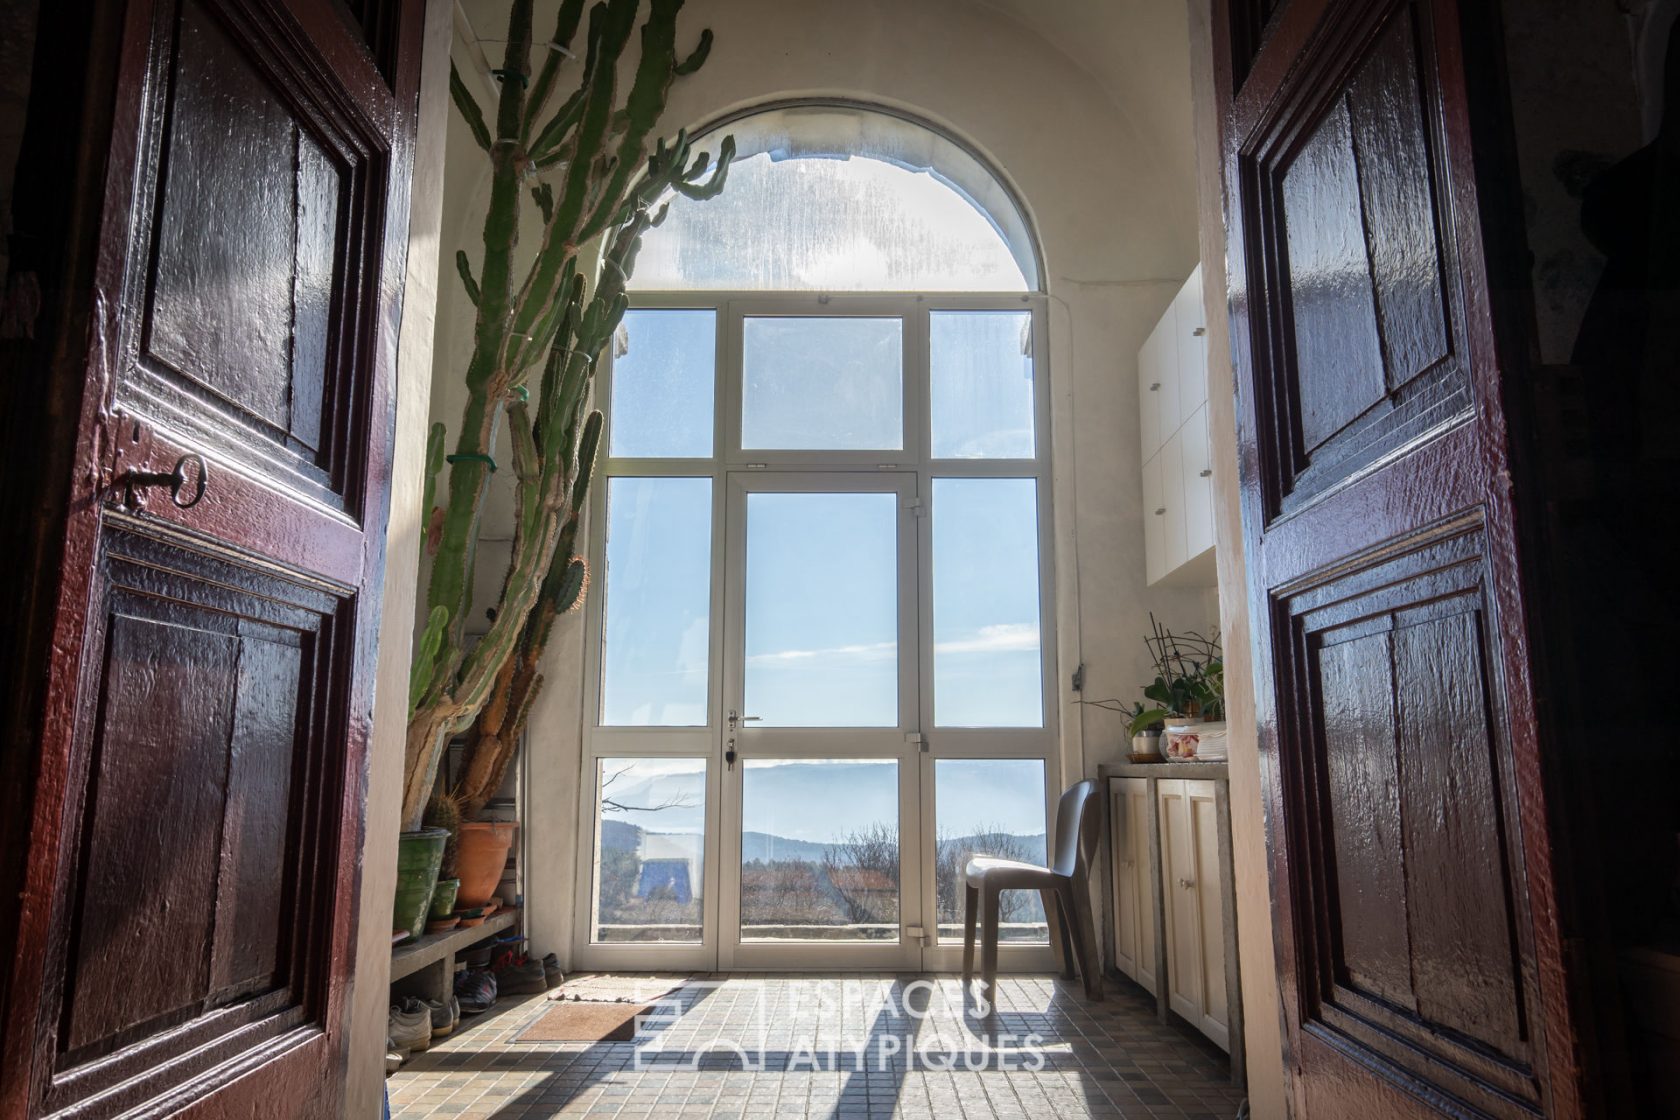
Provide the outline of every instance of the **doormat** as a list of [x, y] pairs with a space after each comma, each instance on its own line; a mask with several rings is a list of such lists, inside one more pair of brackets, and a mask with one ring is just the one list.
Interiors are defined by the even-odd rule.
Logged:
[[616, 1042], [631, 1041], [635, 1035], [637, 1016], [649, 1011], [648, 1005], [637, 1003], [591, 1002], [564, 1002], [546, 1011], [516, 1036], [514, 1041], [524, 1043], [547, 1042]]
[[671, 973], [661, 974], [636, 974], [592, 973], [567, 978], [563, 984], [548, 995], [548, 999], [565, 1002], [632, 1003], [645, 1004], [659, 999], [680, 987], [691, 978], [688, 974]]

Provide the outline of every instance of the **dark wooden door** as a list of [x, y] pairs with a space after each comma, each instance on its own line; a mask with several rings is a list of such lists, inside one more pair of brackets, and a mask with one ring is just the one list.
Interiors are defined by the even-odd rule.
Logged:
[[1219, 0], [1216, 27], [1245, 532], [1288, 1072], [1295, 1115], [1320, 1120], [1381, 1116], [1580, 1116], [1585, 1108], [1564, 925], [1568, 910], [1554, 847], [1558, 791], [1549, 780], [1535, 646], [1543, 605], [1533, 602], [1529, 513], [1535, 502], [1509, 368], [1520, 368], [1496, 278], [1514, 247], [1504, 240], [1514, 193], [1505, 174], [1499, 36], [1486, 4], [1451, 0]]
[[406, 246], [422, 0], [347, 6], [339, 0], [130, 0], [65, 5], [45, 23], [77, 26], [53, 62], [86, 84], [75, 165], [62, 189], [87, 185], [63, 232], [97, 242], [85, 273], [65, 272], [56, 351], [34, 374], [64, 414], [43, 408], [40, 423], [74, 450], [64, 477], [43, 478], [35, 534], [50, 534], [61, 562], [33, 573], [45, 619], [27, 810], [31, 824], [5, 999], [2, 1116], [154, 1114], [182, 1110], [220, 1116], [337, 1116], [342, 1106], [350, 970], [363, 829], [364, 778], [388, 506], [395, 352]]

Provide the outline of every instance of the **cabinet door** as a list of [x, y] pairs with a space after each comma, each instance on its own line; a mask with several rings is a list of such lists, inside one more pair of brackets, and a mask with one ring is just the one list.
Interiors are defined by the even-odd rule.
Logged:
[[1160, 821], [1167, 935], [1168, 997], [1171, 1009], [1198, 1027], [1202, 1021], [1203, 987], [1200, 963], [1201, 943], [1197, 897], [1195, 892], [1196, 866], [1190, 803], [1183, 780], [1159, 780], [1157, 793]]
[[1163, 524], [1163, 573], [1170, 573], [1183, 565], [1189, 558], [1186, 527], [1186, 482], [1183, 470], [1183, 430], [1171, 434], [1160, 454], [1160, 473], [1162, 488], [1162, 506], [1166, 512], [1160, 519]]
[[1180, 427], [1179, 405], [1180, 379], [1179, 336], [1176, 321], [1176, 305], [1169, 305], [1156, 327], [1159, 390], [1155, 393], [1159, 419], [1159, 437], [1162, 444]]
[[1223, 856], [1218, 837], [1215, 782], [1210, 781], [1187, 781], [1185, 787], [1192, 848], [1193, 886], [1182, 893], [1193, 896], [1199, 934], [1198, 969], [1200, 973], [1202, 999], [1198, 1017], [1192, 1019], [1193, 1024], [1223, 1049], [1229, 1050], [1229, 1021], [1225, 969], [1224, 917], [1221, 878]]
[[1132, 779], [1110, 781], [1110, 821], [1114, 939], [1114, 956], [1116, 969], [1136, 980], [1138, 972], [1138, 919], [1139, 905], [1136, 850], [1133, 844], [1133, 827], [1128, 784]]
[[1131, 868], [1138, 900], [1136, 909], [1137, 927], [1137, 969], [1135, 980], [1153, 995], [1158, 991], [1156, 922], [1156, 910], [1151, 871], [1150, 818], [1150, 795], [1149, 782], [1141, 777], [1125, 780], [1131, 851], [1133, 855]]
[[1181, 429], [1181, 474], [1185, 491], [1184, 508], [1187, 559], [1194, 559], [1214, 546], [1214, 515], [1211, 459], [1207, 423], [1207, 406], [1205, 402]]
[[1143, 468], [1144, 525], [1146, 553], [1146, 577], [1149, 584], [1159, 580], [1167, 570], [1165, 545], [1167, 540], [1165, 497], [1163, 479], [1163, 450], [1145, 461]]
[[1207, 359], [1205, 311], [1202, 300], [1201, 269], [1198, 264], [1175, 300], [1174, 311], [1177, 364], [1177, 416], [1180, 424], [1188, 423], [1191, 417], [1207, 400]]
[[1162, 437], [1160, 399], [1162, 377], [1160, 347], [1161, 332], [1158, 326], [1145, 341], [1138, 354], [1138, 404], [1140, 431], [1141, 456], [1146, 460], [1160, 448]]

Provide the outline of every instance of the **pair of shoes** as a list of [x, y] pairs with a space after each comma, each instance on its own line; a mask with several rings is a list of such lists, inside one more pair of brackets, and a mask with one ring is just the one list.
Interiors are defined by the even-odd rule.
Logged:
[[494, 1005], [498, 992], [497, 977], [489, 971], [478, 969], [467, 969], [457, 974], [454, 984], [454, 992], [460, 1010], [463, 1014], [472, 1015], [482, 1013]]
[[390, 1008], [388, 1023], [388, 1038], [393, 1049], [405, 1058], [412, 1052], [425, 1051], [430, 1047], [432, 1036], [432, 1012], [423, 1001], [414, 997], [407, 997]]
[[505, 994], [539, 994], [548, 991], [547, 973], [543, 963], [510, 952], [499, 959], [493, 970], [496, 977], [498, 992]]
[[387, 1036], [387, 1051], [385, 1057], [385, 1071], [387, 1076], [395, 1072], [403, 1063], [405, 1055], [395, 1047], [394, 1040]]
[[556, 954], [551, 951], [542, 958], [541, 963], [544, 971], [546, 988], [550, 990], [557, 988], [564, 982], [564, 975], [560, 968]]
[[433, 1040], [448, 1036], [459, 1023], [461, 1014], [459, 1002], [452, 993], [444, 1000], [423, 1000], [430, 1011], [432, 1028], [431, 1032]]

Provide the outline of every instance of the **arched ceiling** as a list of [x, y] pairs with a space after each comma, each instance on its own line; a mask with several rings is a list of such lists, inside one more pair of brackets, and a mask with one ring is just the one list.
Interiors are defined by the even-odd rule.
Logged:
[[968, 0], [975, 5], [1001, 14], [1042, 38], [1098, 82], [1122, 113], [1180, 160], [1185, 171], [1194, 170], [1187, 0]]

